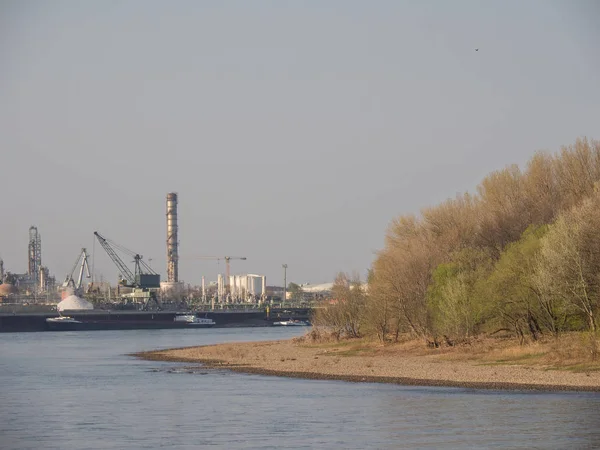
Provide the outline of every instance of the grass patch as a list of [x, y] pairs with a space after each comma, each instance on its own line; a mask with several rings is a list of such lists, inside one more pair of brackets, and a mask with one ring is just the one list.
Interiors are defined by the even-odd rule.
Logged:
[[341, 351], [333, 351], [328, 353], [327, 355], [334, 356], [348, 357], [357, 356], [373, 356], [374, 354], [373, 349], [358, 347], [354, 348]]
[[301, 345], [308, 348], [329, 349], [345, 348], [357, 345], [357, 340], [341, 340], [339, 341], [323, 342], [313, 343], [309, 343], [303, 342]]
[[543, 357], [548, 353], [545, 352], [538, 352], [534, 353], [524, 354], [517, 355], [503, 359], [500, 359], [495, 362], [503, 364], [502, 363], [506, 364], [524, 362], [533, 362]]
[[600, 372], [600, 364], [596, 363], [579, 363], [581, 364], [576, 364], [569, 366], [565, 366], [556, 370], [564, 370], [569, 371], [575, 373], [581, 373]]

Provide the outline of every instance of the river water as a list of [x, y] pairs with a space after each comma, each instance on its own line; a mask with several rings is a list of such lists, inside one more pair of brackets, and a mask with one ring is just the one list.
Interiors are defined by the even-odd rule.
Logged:
[[193, 449], [206, 447], [229, 449], [395, 449], [399, 448], [422, 449], [508, 448], [571, 449], [600, 448], [600, 395], [596, 393], [558, 393], [483, 391], [455, 388], [409, 387], [381, 384], [360, 384], [331, 381], [306, 380], [238, 374], [225, 371], [195, 369], [186, 364], [142, 361], [127, 355], [136, 351], [237, 341], [271, 340], [291, 337], [305, 331], [297, 328], [234, 328], [194, 330], [150, 330], [75, 332], [9, 333], [0, 335], [0, 449]]

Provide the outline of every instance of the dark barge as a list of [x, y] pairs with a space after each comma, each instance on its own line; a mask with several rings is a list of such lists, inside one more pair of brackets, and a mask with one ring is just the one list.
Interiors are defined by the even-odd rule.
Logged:
[[[122, 330], [145, 329], [163, 329], [182, 328], [182, 324], [175, 321], [175, 317], [185, 313], [181, 311], [133, 311], [111, 310], [92, 310], [88, 311], [65, 311], [63, 314], [72, 318], [81, 323], [71, 328], [75, 330]], [[214, 328], [231, 327], [251, 327], [272, 326], [273, 322], [279, 314], [269, 314], [262, 310], [252, 310], [248, 311], [221, 311], [195, 312], [197, 316], [212, 319], [215, 323]], [[55, 312], [19, 313], [0, 313], [0, 332], [28, 332], [53, 331], [51, 325], [45, 320], [59, 315]], [[291, 314], [299, 319], [308, 318], [308, 310], [298, 310]]]

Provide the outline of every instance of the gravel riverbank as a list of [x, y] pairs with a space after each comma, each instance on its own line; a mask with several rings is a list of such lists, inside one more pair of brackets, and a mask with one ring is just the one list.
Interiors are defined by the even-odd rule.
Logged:
[[406, 346], [357, 348], [342, 344], [317, 345], [293, 340], [241, 343], [230, 343], [206, 346], [144, 352], [134, 355], [149, 360], [200, 363], [209, 368], [226, 369], [245, 373], [318, 379], [342, 380], [356, 382], [381, 382], [408, 385], [435, 386], [449, 386], [490, 389], [600, 391], [600, 371], [594, 370], [583, 371], [559, 370], [552, 366], [519, 364], [492, 360], [480, 357], [465, 357], [453, 353], [418, 350]]

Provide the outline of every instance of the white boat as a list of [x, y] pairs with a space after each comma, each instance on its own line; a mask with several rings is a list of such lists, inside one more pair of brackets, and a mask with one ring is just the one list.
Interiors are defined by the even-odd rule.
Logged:
[[51, 331], [72, 331], [80, 329], [82, 322], [73, 318], [68, 316], [61, 316], [55, 317], [46, 318], [47, 328]]
[[61, 316], [57, 317], [47, 318], [46, 321], [47, 323], [68, 324], [66, 323], [78, 324], [82, 323], [82, 322], [72, 318], [68, 316]]
[[175, 316], [174, 321], [182, 324], [186, 326], [205, 328], [214, 326], [216, 323], [212, 319], [206, 318], [201, 318], [196, 316], [192, 314], [186, 314], [180, 315]]
[[290, 319], [288, 320], [273, 322], [273, 326], [306, 326], [310, 325], [308, 322], [299, 320], [294, 320]]

